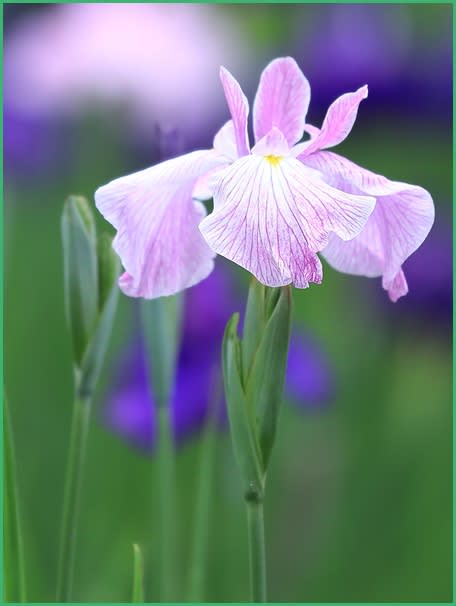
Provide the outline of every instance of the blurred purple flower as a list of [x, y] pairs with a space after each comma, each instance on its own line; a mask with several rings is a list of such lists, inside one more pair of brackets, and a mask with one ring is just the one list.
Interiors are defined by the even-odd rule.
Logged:
[[451, 118], [452, 96], [452, 54], [451, 7], [448, 6], [448, 21], [440, 36], [432, 38], [430, 34], [423, 30], [427, 38], [416, 31], [420, 10], [427, 10], [418, 6], [413, 7], [413, 16], [408, 5], [355, 4], [321, 5], [316, 14], [312, 29], [307, 36], [302, 36], [301, 29], [297, 27], [296, 49], [294, 53], [303, 58], [301, 62], [310, 80], [315, 83], [316, 96], [314, 100], [316, 105], [324, 108], [329, 100], [346, 88], [356, 88], [367, 80], [372, 93], [371, 106], [366, 111], [375, 114], [379, 107], [397, 110], [401, 106], [413, 112], [432, 111], [436, 120], [447, 120]]
[[407, 315], [417, 315], [429, 322], [444, 324], [450, 336], [453, 307], [453, 252], [451, 222], [450, 217], [446, 223], [444, 215], [439, 217], [427, 240], [414, 256], [408, 260], [405, 265], [410, 286], [410, 296], [398, 306], [399, 311], [403, 310]]
[[196, 133], [209, 122], [216, 122], [223, 99], [213, 75], [221, 63], [230, 65], [233, 69], [245, 71], [246, 65], [242, 58], [247, 53], [246, 44], [227, 14], [220, 15], [222, 8], [202, 5], [76, 3], [50, 7], [17, 18], [6, 35], [4, 54], [4, 98], [6, 106], [31, 116], [75, 115], [88, 103], [101, 103], [103, 108], [125, 104], [132, 110], [129, 115], [142, 134], [157, 123], [166, 126], [178, 125], [186, 134]]
[[[183, 329], [182, 345], [178, 361], [175, 389], [171, 404], [173, 430], [176, 443], [180, 443], [200, 430], [206, 422], [216, 374], [219, 370], [220, 348], [225, 325], [231, 314], [239, 308], [240, 304], [227, 272], [218, 270], [213, 272], [209, 278], [187, 292]], [[142, 450], [152, 451], [155, 441], [155, 414], [152, 397], [148, 388], [146, 355], [144, 346], [139, 338], [122, 355], [115, 385], [103, 408], [103, 423], [133, 446]], [[332, 394], [332, 377], [328, 361], [318, 346], [310, 338], [294, 333], [291, 343], [287, 379], [287, 390], [290, 400], [302, 409], [316, 409], [326, 405]], [[220, 427], [226, 426], [226, 412], [223, 406], [218, 415]]]

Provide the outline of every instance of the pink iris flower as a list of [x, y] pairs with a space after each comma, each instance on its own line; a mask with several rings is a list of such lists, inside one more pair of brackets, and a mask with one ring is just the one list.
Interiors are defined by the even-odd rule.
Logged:
[[[276, 287], [292, 283], [300, 289], [322, 281], [322, 265], [317, 255], [320, 251], [332, 266], [343, 272], [368, 276], [382, 276], [384, 286], [393, 302], [408, 291], [401, 265], [423, 242], [433, 223], [434, 209], [430, 194], [420, 187], [392, 181], [361, 168], [341, 156], [323, 150], [336, 145], [347, 137], [355, 121], [359, 104], [367, 95], [367, 87], [342, 95], [330, 106], [320, 130], [304, 122], [310, 99], [310, 85], [292, 58], [280, 58], [271, 62], [262, 73], [253, 108], [254, 147], [250, 147], [247, 129], [249, 106], [239, 84], [226, 69], [221, 68], [221, 79], [231, 117], [215, 136], [212, 150], [196, 151], [111, 182], [97, 190], [95, 198], [98, 209], [117, 230], [114, 246], [126, 270], [119, 282], [122, 291], [130, 296], [150, 298], [173, 294], [203, 280], [212, 272], [215, 254], [220, 254], [248, 270], [264, 285]], [[207, 216], [201, 199], [213, 197], [213, 211]], [[309, 140], [300, 143], [305, 131], [311, 135]]]

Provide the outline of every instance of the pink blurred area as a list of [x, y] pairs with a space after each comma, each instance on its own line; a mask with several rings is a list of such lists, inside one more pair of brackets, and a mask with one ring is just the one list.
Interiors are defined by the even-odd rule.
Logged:
[[32, 116], [73, 115], [91, 103], [100, 106], [127, 106], [133, 126], [143, 129], [158, 123], [166, 127], [178, 127], [189, 136], [219, 115], [224, 102], [218, 76], [219, 66], [224, 65], [242, 77], [247, 73], [249, 46], [223, 7], [198, 4], [82, 4], [46, 6], [40, 11], [24, 15], [14, 23], [6, 35], [4, 54], [4, 90], [5, 104], [12, 109]]

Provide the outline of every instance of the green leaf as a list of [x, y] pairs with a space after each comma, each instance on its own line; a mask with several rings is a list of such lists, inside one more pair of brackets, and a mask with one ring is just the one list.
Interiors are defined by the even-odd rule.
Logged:
[[3, 402], [4, 406], [4, 521], [4, 598], [6, 602], [26, 602], [26, 588], [23, 543], [21, 519], [18, 500], [17, 479], [17, 472], [11, 422], [7, 398], [4, 394]]
[[242, 358], [243, 378], [247, 377], [251, 367], [255, 353], [258, 347], [266, 321], [265, 310], [265, 295], [266, 287], [260, 283], [252, 276], [249, 289], [247, 302], [243, 329], [242, 350]]
[[237, 328], [239, 320], [239, 314], [234, 314], [227, 324], [222, 345], [222, 361], [225, 389], [233, 446], [236, 458], [241, 471], [242, 479], [246, 493], [253, 493], [259, 496], [263, 494], [264, 477], [260, 451], [255, 435], [255, 429], [252, 425], [252, 418], [249, 414], [241, 377], [241, 348], [239, 339], [237, 335]]
[[252, 368], [247, 380], [246, 389], [246, 395], [249, 406], [254, 408], [256, 418], [256, 425], [264, 468], [267, 468], [271, 451], [274, 443], [278, 418], [282, 401], [289, 345], [291, 320], [291, 291], [289, 287], [284, 287], [268, 293], [266, 304], [267, 312], [270, 316], [266, 324], [258, 349], [255, 354]]
[[98, 268], [98, 299], [99, 309], [101, 312], [119, 275], [120, 269], [119, 259], [112, 247], [112, 236], [107, 233], [103, 233], [98, 237], [97, 244]]
[[105, 354], [112, 328], [116, 311], [119, 291], [116, 280], [114, 280], [110, 293], [99, 316], [97, 325], [91, 337], [86, 350], [83, 356], [77, 375], [77, 387], [78, 396], [84, 398], [92, 396], [95, 389]]
[[144, 603], [144, 566], [142, 553], [139, 545], [135, 543], [133, 546], [133, 574], [132, 603]]
[[159, 406], [165, 406], [169, 403], [174, 382], [176, 362], [180, 340], [180, 333], [182, 309], [182, 295], [169, 296], [141, 302], [141, 309], [143, 332], [148, 352], [149, 368], [149, 374], [152, 390], [156, 401]]
[[87, 201], [83, 197], [71, 196], [65, 201], [61, 222], [64, 265], [64, 283], [66, 315], [72, 337], [74, 360], [77, 367], [81, 360], [98, 315], [98, 274], [95, 227], [93, 216]]

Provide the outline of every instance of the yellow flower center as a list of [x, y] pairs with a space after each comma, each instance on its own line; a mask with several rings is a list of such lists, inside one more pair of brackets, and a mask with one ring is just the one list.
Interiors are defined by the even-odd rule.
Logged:
[[282, 156], [270, 155], [266, 156], [265, 157], [266, 161], [268, 161], [272, 166], [276, 166], [279, 165], [280, 161], [282, 160]]

